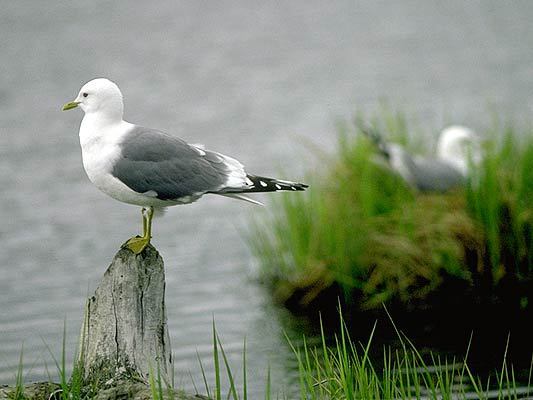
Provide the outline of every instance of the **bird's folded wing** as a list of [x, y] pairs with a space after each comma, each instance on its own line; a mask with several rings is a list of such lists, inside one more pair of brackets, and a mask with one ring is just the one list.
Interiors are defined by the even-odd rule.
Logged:
[[200, 195], [209, 191], [214, 191], [224, 186], [230, 172], [223, 158], [216, 153], [207, 151], [195, 146], [190, 145], [179, 139], [157, 130], [136, 126], [125, 137], [120, 146], [121, 152], [112, 169], [113, 175], [133, 190], [139, 193], [153, 192], [157, 193], [157, 198], [164, 200], [178, 199], [188, 196]]

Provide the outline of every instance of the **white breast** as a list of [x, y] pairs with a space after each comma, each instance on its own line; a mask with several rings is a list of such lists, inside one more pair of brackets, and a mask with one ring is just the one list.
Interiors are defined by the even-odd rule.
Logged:
[[89, 178], [93, 184], [103, 192], [115, 199], [126, 203], [144, 206], [154, 206], [159, 207], [171, 205], [168, 202], [157, 199], [155, 192], [143, 194], [135, 192], [126, 185], [112, 175], [113, 166], [121, 153], [119, 144], [131, 129], [132, 125], [124, 121], [118, 124], [108, 126], [104, 126], [95, 122], [90, 116], [86, 115], [83, 120], [79, 132], [82, 151], [83, 166]]
[[84, 118], [80, 127], [80, 142], [82, 150], [83, 165], [90, 180], [100, 189], [106, 192], [105, 178], [111, 173], [114, 163], [120, 155], [119, 143], [122, 137], [127, 131], [127, 127], [120, 124], [109, 126], [101, 126], [101, 124], [96, 124], [87, 114]]

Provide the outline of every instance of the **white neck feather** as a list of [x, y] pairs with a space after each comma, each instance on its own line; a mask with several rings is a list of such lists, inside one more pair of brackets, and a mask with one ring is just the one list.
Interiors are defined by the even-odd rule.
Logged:
[[465, 176], [469, 173], [470, 162], [476, 164], [481, 160], [481, 155], [478, 144], [475, 139], [474, 133], [468, 128], [457, 126], [453, 126], [446, 129], [442, 132], [437, 145], [437, 155], [441, 160], [445, 161], [453, 166]]
[[125, 121], [121, 117], [117, 119], [115, 116], [98, 112], [94, 112], [90, 113], [86, 113], [81, 123], [79, 133], [80, 143], [83, 149], [92, 143], [98, 142], [111, 143], [118, 143], [124, 134], [131, 129], [132, 124]]

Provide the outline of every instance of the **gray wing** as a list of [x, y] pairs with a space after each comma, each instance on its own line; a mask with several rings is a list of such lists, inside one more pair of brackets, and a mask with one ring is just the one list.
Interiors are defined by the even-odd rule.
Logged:
[[402, 146], [395, 144], [388, 144], [385, 149], [391, 167], [411, 185], [422, 191], [432, 191], [443, 192], [464, 184], [464, 178], [460, 171], [447, 162], [437, 159], [414, 157], [405, 150]]
[[448, 163], [444, 161], [436, 159], [425, 159], [414, 159], [410, 167], [410, 171], [417, 188], [422, 191], [437, 191], [441, 192], [449, 190], [462, 185], [465, 183], [464, 177], [458, 170]]
[[223, 158], [212, 152], [196, 148], [179, 139], [157, 130], [135, 126], [120, 145], [121, 153], [112, 170], [112, 174], [134, 191], [141, 193], [154, 191], [159, 199], [166, 200], [176, 199], [187, 196], [196, 195], [219, 189], [228, 180], [228, 168]]

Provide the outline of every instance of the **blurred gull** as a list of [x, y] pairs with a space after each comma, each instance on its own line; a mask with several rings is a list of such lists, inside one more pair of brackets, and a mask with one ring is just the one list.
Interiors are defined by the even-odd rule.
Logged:
[[122, 202], [142, 206], [143, 235], [130, 238], [124, 245], [138, 255], [149, 244], [151, 237], [151, 225], [154, 211], [170, 206], [194, 202], [205, 194], [216, 194], [248, 201], [257, 204], [262, 204], [243, 195], [248, 193], [282, 191], [303, 191], [308, 185], [287, 181], [247, 174], [239, 161], [217, 152], [207, 150], [201, 145], [189, 144], [164, 132], [132, 124], [123, 120], [123, 96], [117, 85], [104, 77], [89, 81], [81, 88], [76, 99], [64, 105], [62, 110], [69, 110], [79, 106], [85, 113], [79, 131], [84, 168], [90, 180], [103, 192]]
[[398, 174], [412, 187], [424, 192], [444, 192], [465, 184], [472, 165], [477, 165], [481, 160], [480, 142], [477, 134], [469, 128], [458, 125], [453, 125], [446, 128], [440, 133], [437, 145], [436, 157], [424, 157], [410, 154], [405, 148], [398, 144], [386, 142], [376, 130], [359, 125], [361, 131], [373, 141], [378, 147], [380, 152], [386, 159], [391, 168]]

